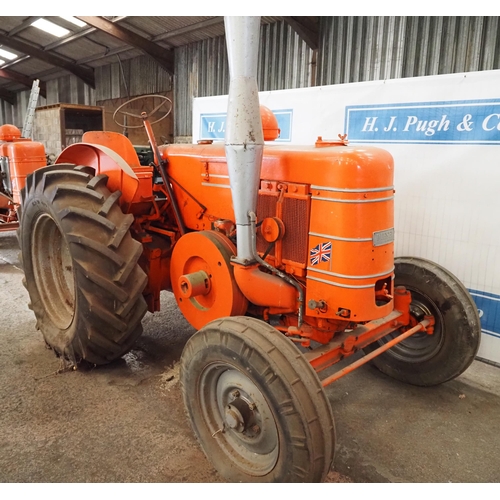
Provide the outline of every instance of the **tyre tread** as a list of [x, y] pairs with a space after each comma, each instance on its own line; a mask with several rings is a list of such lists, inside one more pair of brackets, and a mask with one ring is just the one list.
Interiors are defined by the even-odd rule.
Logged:
[[[142, 251], [142, 245], [131, 237], [129, 230], [134, 217], [122, 212], [117, 202], [121, 195], [119, 191], [111, 193], [106, 186], [108, 176], [102, 173], [94, 177], [95, 171], [92, 167], [57, 164], [43, 168], [28, 176], [22, 194], [23, 215], [18, 236], [23, 255], [24, 274], [29, 275], [28, 292], [32, 295], [36, 286], [26, 261], [29, 256], [29, 230], [23, 231], [23, 225], [29, 226], [24, 208], [35, 198], [47, 200], [46, 204], [68, 242], [73, 261], [77, 300], [80, 310], [74, 322], [76, 333], [67, 348], [68, 352], [74, 351], [78, 357], [95, 364], [107, 363], [127, 352], [142, 332], [142, 318], [148, 309], [142, 293], [147, 281], [146, 275], [137, 263]], [[34, 312], [44, 337], [51, 333], [40, 301], [31, 297]], [[50, 339], [45, 339], [50, 346]]]
[[[316, 482], [324, 480], [331, 467], [334, 453], [335, 431], [331, 408], [316, 373], [290, 340], [266, 323], [251, 317], [229, 317], [211, 322], [189, 340], [181, 359], [181, 388], [186, 406], [189, 410], [192, 396], [187, 389], [186, 381], [190, 370], [190, 360], [196, 351], [223, 343], [227, 347], [233, 346], [232, 352], [239, 352], [242, 357], [250, 352], [267, 367], [259, 372], [267, 387], [275, 385], [274, 394], [286, 388], [287, 397], [283, 394], [277, 405], [277, 410], [280, 416], [286, 418], [294, 428], [291, 445], [295, 450], [294, 455], [296, 462], [293, 467], [287, 469], [285, 476], [269, 479], [276, 481], [303, 481]], [[231, 480], [245, 480], [232, 475], [226, 468], [223, 472]], [[209, 455], [195, 425], [197, 436], [205, 452]], [[218, 337], [212, 333], [216, 331], [220, 332], [219, 343], [214, 340]]]
[[[396, 270], [395, 274], [396, 278], [395, 284], [400, 284], [419, 290], [426, 290], [428, 295], [437, 303], [441, 299], [450, 306], [445, 311], [441, 311], [443, 318], [443, 346], [433, 358], [419, 363], [410, 363], [394, 358], [390, 350], [378, 356], [372, 360], [372, 364], [383, 373], [403, 382], [419, 386], [435, 386], [446, 382], [455, 378], [464, 372], [474, 360], [480, 346], [481, 326], [478, 311], [472, 298], [463, 283], [451, 272], [433, 261], [416, 257], [397, 257], [395, 261]], [[377, 342], [368, 346], [364, 350], [369, 353], [381, 345]], [[433, 284], [432, 288], [426, 289], [431, 280]]]

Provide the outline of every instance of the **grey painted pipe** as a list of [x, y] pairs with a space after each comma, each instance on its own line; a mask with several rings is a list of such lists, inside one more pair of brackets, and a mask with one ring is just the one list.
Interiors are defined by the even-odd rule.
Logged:
[[236, 262], [247, 264], [255, 261], [252, 245], [252, 226], [248, 214], [256, 211], [257, 200], [260, 181], [260, 174], [264, 143], [260, 113], [257, 80], [258, 51], [260, 35], [260, 17], [248, 17], [230, 16], [224, 18], [229, 63], [230, 81], [225, 142], [225, 149], [237, 230], [237, 253]]

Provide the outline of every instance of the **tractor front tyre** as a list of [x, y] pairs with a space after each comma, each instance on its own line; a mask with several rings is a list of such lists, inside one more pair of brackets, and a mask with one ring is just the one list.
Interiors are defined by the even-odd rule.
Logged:
[[129, 228], [133, 220], [133, 215], [124, 215], [118, 203], [121, 193], [117, 191], [112, 193], [106, 187], [107, 175], [95, 175], [94, 168], [64, 164], [57, 164], [37, 170], [26, 179], [26, 185], [21, 194], [20, 226], [18, 234], [26, 286], [39, 329], [48, 345], [64, 359], [75, 364], [83, 359], [94, 364], [104, 364], [120, 357], [128, 351], [142, 332], [141, 321], [147, 308], [142, 292], [148, 279], [137, 263], [142, 251], [142, 245], [131, 237]]
[[[472, 298], [462, 283], [451, 273], [439, 265], [424, 259], [413, 257], [401, 257], [395, 259], [395, 286], [403, 286], [411, 292], [412, 300], [409, 311], [416, 323], [423, 320], [426, 315], [433, 315], [435, 322], [433, 333], [419, 332], [411, 336], [375, 358], [371, 361], [381, 372], [400, 381], [419, 386], [434, 386], [450, 380], [458, 376], [468, 368], [476, 356], [480, 343], [481, 329], [478, 311]], [[365, 352], [371, 352], [401, 333], [396, 331], [365, 348]]]
[[205, 454], [222, 476], [230, 482], [319, 482], [324, 480], [332, 465], [335, 445], [335, 431], [331, 408], [316, 373], [293, 343], [269, 324], [254, 318], [237, 316], [212, 321], [192, 336], [186, 344], [181, 359], [180, 378], [184, 400], [191, 423]]

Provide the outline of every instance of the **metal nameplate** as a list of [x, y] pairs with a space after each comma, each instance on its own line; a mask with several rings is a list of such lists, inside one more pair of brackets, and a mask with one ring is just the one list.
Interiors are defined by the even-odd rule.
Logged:
[[390, 229], [379, 231], [373, 233], [373, 246], [378, 247], [386, 244], [391, 243], [394, 241], [394, 228], [390, 228]]

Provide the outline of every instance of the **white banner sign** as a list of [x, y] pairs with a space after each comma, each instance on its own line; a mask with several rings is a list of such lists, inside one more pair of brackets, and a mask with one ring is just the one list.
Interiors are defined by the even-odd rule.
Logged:
[[[280, 142], [299, 145], [312, 144], [321, 136], [324, 140], [337, 139], [339, 134], [347, 134], [350, 145], [375, 145], [388, 150], [394, 156], [396, 193], [395, 204], [395, 250], [397, 256], [410, 255], [429, 259], [445, 267], [459, 278], [470, 291], [480, 311], [483, 335], [478, 357], [500, 363], [500, 71], [481, 72], [358, 83], [259, 93], [261, 102], [276, 113], [281, 131]], [[193, 142], [202, 139], [224, 140], [227, 96], [195, 98], [193, 109]]]

